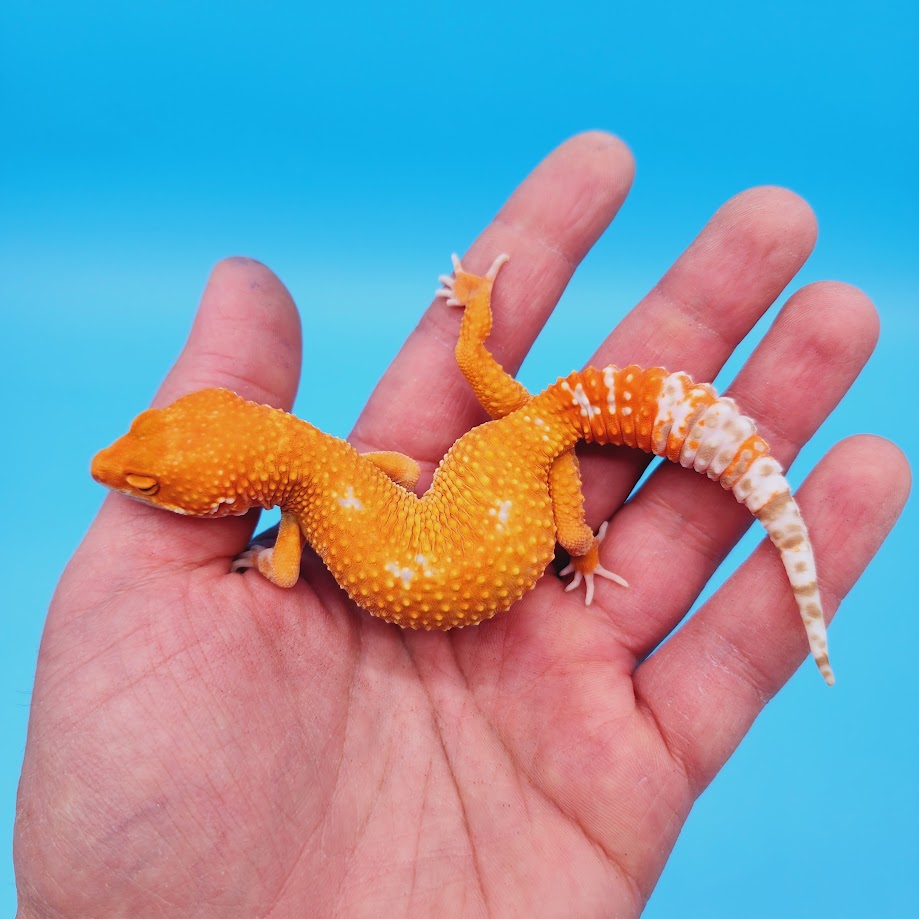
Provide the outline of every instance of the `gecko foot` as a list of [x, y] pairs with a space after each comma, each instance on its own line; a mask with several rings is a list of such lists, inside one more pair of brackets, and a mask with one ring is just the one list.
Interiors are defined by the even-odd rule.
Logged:
[[484, 276], [477, 276], [465, 271], [458, 256], [454, 253], [451, 257], [454, 267], [454, 276], [442, 275], [438, 278], [443, 286], [435, 292], [435, 297], [445, 299], [446, 305], [460, 307], [466, 306], [473, 297], [485, 286], [489, 291], [500, 269], [510, 259], [507, 254], [502, 253], [498, 255]]
[[250, 568], [258, 568], [258, 558], [263, 552], [268, 551], [268, 547], [258, 545], [254, 545], [249, 547], [232, 560], [230, 572], [242, 572]]
[[573, 579], [565, 588], [566, 592], [576, 589], [583, 579], [586, 587], [585, 605], [591, 605], [594, 592], [594, 576], [603, 577], [625, 587], [630, 586], [623, 578], [600, 565], [598, 549], [605, 537], [609, 522], [604, 522], [599, 529], [592, 547], [584, 556], [572, 557], [570, 564], [560, 571], [561, 577], [573, 573]]

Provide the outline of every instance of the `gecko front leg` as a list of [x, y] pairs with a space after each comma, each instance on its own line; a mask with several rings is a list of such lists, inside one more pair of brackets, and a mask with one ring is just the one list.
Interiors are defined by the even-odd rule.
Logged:
[[303, 539], [298, 519], [292, 514], [283, 511], [277, 537], [273, 547], [255, 545], [248, 548], [233, 561], [230, 571], [239, 572], [254, 567], [268, 580], [280, 587], [288, 588], [293, 586], [299, 578]]

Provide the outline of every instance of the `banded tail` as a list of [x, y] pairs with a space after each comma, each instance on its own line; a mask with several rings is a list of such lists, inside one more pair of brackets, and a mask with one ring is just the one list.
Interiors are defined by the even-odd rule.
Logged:
[[763, 525], [781, 556], [804, 624], [812, 654], [827, 684], [835, 682], [828, 658], [826, 627], [818, 588], [814, 554], [803, 518], [778, 461], [770, 454], [767, 442], [757, 434], [754, 421], [741, 413], [732, 398], [719, 397], [711, 385], [695, 383], [686, 373], [632, 365], [625, 367], [587, 368], [558, 381], [545, 395], [552, 393], [581, 431], [583, 440], [634, 447], [703, 473], [733, 493]]

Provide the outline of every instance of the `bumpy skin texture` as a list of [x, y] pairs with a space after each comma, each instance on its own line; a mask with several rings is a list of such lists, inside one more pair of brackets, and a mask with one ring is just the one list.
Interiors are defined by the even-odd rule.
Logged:
[[235, 566], [254, 567], [279, 586], [292, 586], [298, 578], [303, 539], [309, 542], [350, 597], [368, 612], [406, 628], [444, 629], [474, 624], [507, 609], [536, 583], [553, 555], [557, 537], [571, 551], [575, 583], [586, 577], [589, 600], [594, 573], [623, 582], [599, 565], [597, 542], [584, 523], [579, 473], [572, 449], [579, 441], [635, 447], [706, 474], [730, 490], [763, 523], [782, 556], [818, 667], [832, 684], [812, 547], [799, 511], [777, 461], [732, 400], [718, 397], [711, 386], [659, 367], [590, 368], [573, 373], [532, 397], [503, 371], [482, 345], [491, 324], [490, 297], [494, 280], [506, 257], [500, 257], [484, 277], [467, 274], [455, 259], [456, 277], [444, 279], [447, 303], [467, 306], [456, 357], [486, 409], [499, 418], [472, 430], [457, 441], [441, 462], [429, 490], [420, 498], [396, 482], [411, 484], [418, 474], [410, 459], [391, 454], [360, 455], [349, 445], [280, 410], [246, 401], [225, 389], [192, 392], [166, 408], [144, 412], [121, 439], [93, 459], [92, 475], [105, 486], [171, 511], [205, 517], [241, 514], [256, 506], [282, 508], [281, 528], [274, 549], [253, 548]]

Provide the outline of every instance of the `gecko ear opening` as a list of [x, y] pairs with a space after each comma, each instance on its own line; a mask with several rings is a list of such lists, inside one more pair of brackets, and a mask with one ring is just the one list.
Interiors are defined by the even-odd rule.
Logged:
[[155, 495], [159, 489], [159, 484], [157, 480], [151, 476], [132, 474], [126, 474], [125, 478], [128, 484], [130, 485], [143, 495], [149, 497]]

